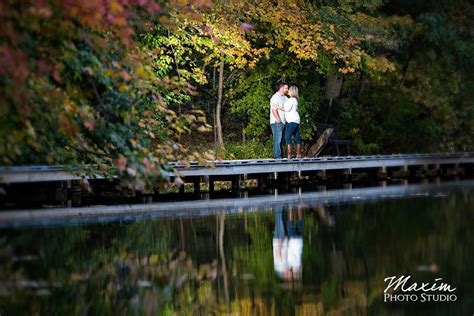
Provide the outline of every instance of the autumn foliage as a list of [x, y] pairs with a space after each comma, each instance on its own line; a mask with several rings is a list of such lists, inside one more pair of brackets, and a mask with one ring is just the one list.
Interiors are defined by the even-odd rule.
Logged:
[[[137, 34], [145, 32], [164, 18], [168, 10], [180, 10], [181, 6], [189, 7], [189, 3], [160, 3], [145, 0], [129, 1], [87, 1], [65, 0], [61, 1], [3, 1], [0, 5], [1, 18], [0, 23], [0, 84], [1, 124], [0, 156], [3, 164], [39, 163], [46, 164], [75, 164], [81, 172], [121, 176], [129, 186], [142, 190], [147, 183], [159, 184], [167, 180], [171, 169], [167, 167], [167, 161], [186, 158], [187, 155], [177, 143], [175, 137], [180, 131], [206, 127], [199, 111], [179, 116], [167, 108], [160, 95], [154, 92], [161, 89], [175, 89], [191, 94], [190, 87], [181, 85], [173, 79], [161, 80], [154, 75], [148, 53], [136, 42]], [[208, 3], [202, 1], [192, 4], [191, 16], [209, 7]]]
[[[355, 153], [427, 150], [470, 149], [474, 114], [469, 106], [472, 77], [466, 70], [472, 63], [472, 35], [468, 21], [473, 7], [461, 0], [457, 6], [440, 8], [416, 2], [413, 8], [395, 1], [368, 0], [364, 1], [281, 1], [131, 0], [90, 0], [17, 1], [7, 0], [0, 2], [0, 164], [62, 164], [73, 167], [76, 172], [120, 177], [128, 187], [140, 189], [166, 183], [175, 171], [166, 164], [170, 161], [212, 160], [209, 143], [203, 146], [197, 140], [209, 141], [210, 121], [220, 142], [242, 138], [261, 146], [268, 146], [268, 101], [277, 82], [284, 81], [300, 86], [303, 140], [311, 140], [316, 122], [341, 122], [341, 136], [353, 140]], [[328, 97], [329, 77], [343, 81], [341, 92]], [[203, 132], [205, 138], [193, 138]]]

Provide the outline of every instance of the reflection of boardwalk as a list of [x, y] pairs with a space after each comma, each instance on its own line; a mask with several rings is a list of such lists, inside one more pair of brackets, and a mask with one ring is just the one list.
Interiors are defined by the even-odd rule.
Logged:
[[[386, 155], [306, 158], [286, 160], [264, 159], [242, 160], [233, 160], [210, 163], [214, 166], [210, 168], [192, 162], [188, 168], [176, 163], [171, 163], [184, 177], [189, 178], [189, 182], [193, 182], [191, 178], [202, 177], [236, 176], [258, 174], [269, 174], [295, 172], [328, 171], [333, 170], [372, 169], [380, 169], [385, 172], [387, 168], [407, 168], [412, 166], [438, 168], [448, 165], [455, 167], [467, 166], [471, 169], [474, 162], [474, 153], [442, 153], [438, 154], [408, 154]], [[59, 166], [20, 166], [16, 167], [0, 167], [0, 183], [18, 183], [78, 180], [81, 178], [65, 171]]]
[[223, 213], [234, 213], [264, 211], [268, 211], [298, 203], [303, 203], [309, 207], [324, 205], [344, 203], [351, 203], [355, 201], [369, 201], [385, 199], [396, 199], [411, 196], [445, 196], [446, 192], [465, 190], [474, 187], [474, 180], [404, 185], [396, 185], [351, 189], [333, 190], [295, 194], [288, 194], [242, 198], [157, 203], [147, 204], [66, 208], [48, 208], [33, 210], [5, 211], [0, 212], [0, 228], [13, 227], [25, 225], [55, 225], [107, 222], [130, 222], [136, 220], [206, 216]]

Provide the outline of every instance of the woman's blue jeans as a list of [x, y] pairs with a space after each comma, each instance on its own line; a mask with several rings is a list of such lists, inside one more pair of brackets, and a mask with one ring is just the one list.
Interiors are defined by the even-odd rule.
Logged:
[[287, 123], [286, 128], [286, 142], [288, 145], [292, 145], [293, 144], [292, 139], [293, 134], [295, 137], [295, 141], [296, 145], [300, 145], [301, 143], [301, 139], [299, 125], [301, 124], [295, 123]]

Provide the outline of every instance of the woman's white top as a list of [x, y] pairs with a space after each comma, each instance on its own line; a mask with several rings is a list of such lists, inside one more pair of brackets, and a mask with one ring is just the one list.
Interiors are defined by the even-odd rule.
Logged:
[[296, 123], [300, 124], [300, 117], [298, 111], [298, 101], [295, 97], [290, 97], [284, 104], [285, 118], [287, 123]]
[[289, 239], [287, 248], [288, 258], [288, 264], [289, 268], [292, 268], [298, 271], [300, 271], [302, 267], [302, 262], [301, 264], [303, 245], [303, 239], [300, 237], [293, 237]]

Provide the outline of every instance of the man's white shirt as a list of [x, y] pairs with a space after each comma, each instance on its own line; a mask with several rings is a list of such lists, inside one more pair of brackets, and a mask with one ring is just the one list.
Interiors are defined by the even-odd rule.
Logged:
[[[272, 97], [270, 100], [270, 124], [273, 124], [277, 122], [277, 120], [273, 114], [272, 109], [281, 108], [283, 108], [285, 103], [288, 99], [285, 95], [280, 95], [277, 91]], [[285, 123], [285, 112], [281, 110], [277, 110], [283, 123]]]
[[274, 268], [275, 272], [280, 276], [283, 277], [285, 272], [288, 268], [287, 251], [288, 253], [288, 242], [287, 238], [284, 239], [280, 241], [278, 238], [273, 238], [273, 248]]

